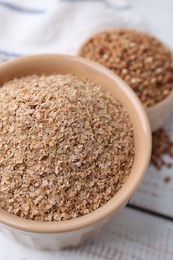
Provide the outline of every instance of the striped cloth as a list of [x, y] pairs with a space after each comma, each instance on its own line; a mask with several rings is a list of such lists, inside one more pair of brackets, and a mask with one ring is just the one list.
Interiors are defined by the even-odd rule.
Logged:
[[8, 59], [24, 55], [36, 53], [59, 53], [76, 54], [79, 47], [90, 35], [101, 30], [118, 26], [123, 26], [143, 27], [143, 23], [135, 10], [134, 6], [127, 0], [48, 0], [27, 0], [13, 0], [2, 1], [0, 0], [0, 61], [4, 61]]

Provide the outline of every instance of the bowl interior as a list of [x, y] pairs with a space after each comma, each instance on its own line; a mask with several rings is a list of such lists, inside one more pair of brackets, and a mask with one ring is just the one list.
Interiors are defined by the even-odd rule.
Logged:
[[151, 133], [147, 117], [142, 105], [134, 93], [127, 84], [112, 72], [102, 66], [83, 58], [54, 54], [45, 54], [43, 55], [36, 55], [20, 58], [6, 62], [0, 65], [0, 85], [9, 80], [32, 74], [47, 75], [55, 73], [64, 74], [75, 74], [80, 77], [84, 77], [94, 82], [102, 85], [106, 91], [110, 92], [114, 96], [124, 105], [128, 112], [133, 124], [135, 141], [135, 157], [133, 166], [129, 178], [121, 189], [113, 198], [100, 208], [87, 215], [80, 217], [76, 219], [59, 222], [39, 222], [23, 219], [8, 213], [0, 208], [0, 223], [22, 230], [33, 232], [49, 233], [66, 232], [94, 225], [105, 218], [110, 216], [121, 208], [125, 204], [135, 191], [142, 180], [147, 169], [150, 157], [151, 147]]

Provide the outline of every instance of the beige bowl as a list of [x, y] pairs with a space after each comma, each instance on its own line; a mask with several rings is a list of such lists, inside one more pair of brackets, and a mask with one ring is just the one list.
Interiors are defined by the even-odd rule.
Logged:
[[89, 214], [75, 219], [59, 222], [41, 222], [28, 220], [18, 217], [0, 209], [0, 229], [7, 235], [11, 237], [15, 240], [25, 245], [39, 249], [44, 249], [55, 250], [66, 247], [79, 245], [84, 240], [96, 234], [107, 221], [123, 207], [131, 197], [141, 182], [149, 164], [151, 148], [151, 134], [148, 120], [142, 105], [134, 93], [127, 84], [112, 72], [100, 65], [82, 58], [55, 54], [44, 54], [42, 55], [36, 55], [15, 59], [4, 63], [0, 65], [0, 85], [7, 81], [15, 78], [32, 74], [50, 74], [54, 73], [67, 74], [72, 73], [82, 77], [87, 77], [88, 79], [101, 85], [114, 96], [119, 99], [122, 104], [126, 107], [133, 123], [135, 142], [135, 157], [133, 166], [129, 177], [127, 181], [117, 194], [103, 206]]
[[[153, 132], [154, 132], [161, 128], [167, 122], [171, 116], [173, 112], [173, 89], [172, 92], [166, 97], [161, 101], [157, 103], [150, 107], [145, 107], [146, 112], [148, 117], [152, 133]], [[121, 28], [117, 28], [116, 31], [122, 30], [139, 32], [149, 36], [157, 38], [155, 36], [150, 34], [143, 31], [139, 31], [135, 29], [131, 29], [122, 27]], [[88, 38], [81, 46], [76, 54], [80, 56], [81, 55], [81, 51], [86, 44], [89, 40], [90, 38]], [[159, 39], [156, 39], [160, 41], [165, 48], [171, 52], [173, 51], [164, 43]], [[115, 28], [113, 28], [106, 31], [110, 31], [114, 30], [115, 32]], [[103, 33], [103, 31], [102, 31], [99, 33]], [[92, 38], [93, 36], [90, 37]]]
[[172, 92], [165, 98], [161, 101], [150, 107], [146, 108], [146, 110], [150, 124], [151, 128], [151, 131], [154, 132], [160, 128], [168, 121], [171, 116], [173, 112], [173, 89]]

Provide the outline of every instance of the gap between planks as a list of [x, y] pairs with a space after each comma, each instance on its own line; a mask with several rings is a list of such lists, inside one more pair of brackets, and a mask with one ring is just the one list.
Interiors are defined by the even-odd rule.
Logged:
[[146, 213], [147, 214], [151, 215], [155, 217], [161, 218], [166, 220], [173, 221], [173, 217], [168, 216], [164, 214], [159, 213], [155, 211], [150, 210], [145, 208], [142, 208], [138, 206], [131, 204], [127, 204], [126, 207], [142, 212]]

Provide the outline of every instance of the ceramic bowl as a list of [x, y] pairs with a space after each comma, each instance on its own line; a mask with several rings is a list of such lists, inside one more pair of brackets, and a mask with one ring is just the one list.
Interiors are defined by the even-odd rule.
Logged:
[[105, 90], [109, 92], [121, 102], [127, 110], [133, 124], [135, 144], [135, 156], [133, 166], [129, 178], [117, 194], [100, 208], [84, 216], [70, 220], [58, 222], [41, 222], [24, 219], [9, 213], [7, 211], [0, 209], [0, 230], [10, 237], [19, 242], [30, 247], [39, 249], [54, 250], [60, 249], [66, 247], [72, 247], [77, 246], [82, 242], [97, 233], [106, 222], [108, 222], [113, 215], [117, 214], [120, 209], [125, 206], [128, 201], [136, 190], [143, 179], [149, 163], [151, 148], [151, 132], [147, 116], [142, 105], [132, 90], [126, 83], [113, 73], [102, 66], [83, 58], [56, 54], [45, 54], [41, 55], [36, 55], [19, 58], [0, 64], [0, 85], [7, 81], [24, 76], [34, 74], [43, 74], [47, 75], [55, 73], [64, 74], [75, 74], [80, 77], [88, 78], [89, 80], [102, 85]]
[[165, 98], [161, 101], [150, 107], [146, 108], [146, 110], [150, 124], [151, 128], [151, 131], [154, 132], [158, 130], [159, 128], [163, 127], [166, 122], [168, 121], [171, 116], [173, 112], [173, 89], [172, 92]]
[[[163, 126], [168, 121], [171, 116], [173, 112], [173, 89], [172, 92], [166, 97], [161, 101], [157, 103], [150, 107], [145, 107], [146, 113], [147, 113], [151, 128], [151, 131], [154, 132]], [[123, 30], [128, 32], [129, 31], [133, 31], [137, 32], [142, 33], [149, 36], [157, 38], [155, 36], [150, 34], [143, 31], [140, 31], [132, 28], [132, 29], [121, 27], [123, 28], [115, 28], [105, 30], [108, 31], [115, 31]], [[77, 55], [81, 56], [81, 52], [84, 46], [93, 36], [89, 37], [91, 38], [86, 39], [82, 45], [77, 53]], [[171, 52], [173, 51], [164, 43], [160, 40], [158, 39], [156, 39], [160, 41], [165, 48]], [[103, 33], [103, 31], [99, 31], [101, 32], [96, 33], [96, 35]]]

